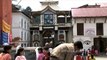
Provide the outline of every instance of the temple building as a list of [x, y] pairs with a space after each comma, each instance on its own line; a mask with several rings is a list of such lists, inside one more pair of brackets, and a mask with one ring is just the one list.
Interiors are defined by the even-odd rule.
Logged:
[[30, 31], [31, 35], [32, 39], [31, 38], [32, 42], [32, 45], [35, 46], [39, 45], [41, 46], [45, 46], [46, 43], [52, 43], [52, 45], [53, 47], [61, 43], [66, 42], [72, 42], [72, 29], [71, 18], [71, 14], [70, 10], [61, 10], [59, 6], [58, 5], [59, 2], [57, 1], [49, 0], [45, 0], [47, 1], [43, 1], [39, 2], [41, 3], [41, 9], [38, 9], [38, 11], [33, 11], [32, 14], [33, 18], [32, 16], [31, 29], [30, 27], [31, 33]]

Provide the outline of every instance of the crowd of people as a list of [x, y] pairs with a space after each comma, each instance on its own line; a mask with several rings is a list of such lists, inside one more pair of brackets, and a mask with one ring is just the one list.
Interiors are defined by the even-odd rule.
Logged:
[[[84, 48], [83, 47], [83, 46], [81, 42], [79, 41], [75, 42], [74, 44], [72, 43], [65, 43], [61, 44], [56, 47], [51, 51], [49, 50], [51, 49], [45, 46], [46, 47], [39, 47], [38, 50], [38, 55], [37, 60], [74, 60], [75, 55], [76, 56], [79, 57], [80, 56], [81, 58], [80, 54], [81, 56], [80, 49]], [[0, 53], [0, 60], [12, 60], [12, 56], [11, 56], [10, 52], [12, 48], [12, 46], [8, 45], [6, 45], [6, 47], [5, 45], [2, 53]], [[19, 47], [18, 43], [16, 49], [17, 47], [16, 52], [16, 53], [14, 57], [14, 60], [27, 60], [24, 54], [24, 48], [20, 47]], [[92, 57], [94, 56], [92, 55], [91, 55]], [[78, 59], [80, 60], [80, 58]], [[78, 60], [77, 58], [76, 60]]]
[[[34, 59], [37, 60], [95, 60], [95, 57], [94, 56], [98, 54], [98, 51], [97, 51], [93, 49], [90, 50], [89, 48], [86, 52], [85, 48], [82, 52], [81, 49], [83, 49], [83, 45], [81, 41], [76, 41], [78, 42], [70, 43], [63, 43], [59, 45], [54, 48], [53, 49], [48, 46], [47, 47], [47, 43], [46, 46], [42, 47], [40, 47], [36, 50], [39, 50], [35, 52], [38, 53], [36, 58]], [[14, 58], [14, 60], [27, 60], [25, 55], [24, 52], [24, 48], [23, 48], [19, 45], [21, 44], [15, 43], [16, 47], [16, 52]], [[3, 51], [4, 52], [0, 53], [0, 60], [12, 60], [12, 58], [10, 52], [12, 48], [13, 47], [9, 45], [5, 45], [7, 46], [4, 46]], [[20, 40], [19, 37], [18, 39]]]
[[[83, 51], [83, 47], [82, 42], [78, 41], [74, 43], [64, 43], [59, 45], [52, 50], [51, 51], [50, 53], [49, 47], [46, 51], [50, 54], [48, 54], [48, 60], [96, 60], [95, 57], [95, 56], [99, 54], [97, 49], [94, 49], [93, 47], [90, 49], [86, 50], [84, 49]], [[46, 54], [44, 54], [44, 50], [45, 52], [44, 48], [39, 48], [43, 50], [42, 55], [43, 53], [43, 56], [46, 56]], [[44, 59], [37, 59], [40, 60], [45, 60], [44, 57], [42, 58]], [[41, 55], [40, 53], [40, 55], [39, 58]], [[81, 50], [82, 48], [82, 52]]]
[[[5, 47], [4, 45], [3, 52], [0, 53], [0, 60], [12, 60], [12, 57], [10, 51], [11, 53], [12, 46], [10, 45], [6, 45]], [[25, 56], [24, 55], [24, 48], [20, 47], [14, 57], [14, 60], [27, 60]]]
[[92, 52], [94, 52], [92, 48], [92, 50], [88, 49], [87, 51], [84, 49], [85, 50], [80, 53], [77, 53], [75, 57], [74, 56], [74, 60], [96, 60], [95, 57], [96, 54]]

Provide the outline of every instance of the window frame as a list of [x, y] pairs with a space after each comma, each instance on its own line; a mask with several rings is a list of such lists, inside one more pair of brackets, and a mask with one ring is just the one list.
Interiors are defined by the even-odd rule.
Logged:
[[77, 23], [77, 35], [84, 35], [84, 23]]
[[[57, 23], [65, 23], [65, 17], [57, 17]], [[59, 22], [59, 20], [60, 20], [60, 21]], [[64, 21], [61, 21], [62, 20]]]
[[[53, 24], [54, 23], [53, 20], [53, 14], [48, 14], [44, 14], [44, 24]], [[46, 19], [46, 15], [48, 16]], [[46, 21], [50, 20], [49, 21], [49, 22]], [[52, 23], [50, 23], [51, 20]]]
[[[104, 27], [103, 23], [96, 23], [96, 35], [103, 35], [104, 33]], [[102, 30], [101, 31], [101, 29], [102, 29]]]

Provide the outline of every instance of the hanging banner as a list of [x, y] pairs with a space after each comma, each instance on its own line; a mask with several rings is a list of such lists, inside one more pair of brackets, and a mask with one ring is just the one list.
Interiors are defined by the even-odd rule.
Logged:
[[11, 44], [12, 40], [12, 34], [10, 32], [8, 35], [8, 43]]
[[2, 30], [7, 33], [10, 33], [10, 25], [8, 24], [3, 20], [2, 23]]
[[3, 45], [8, 43], [8, 33], [4, 32], [2, 32], [2, 41]]
[[2, 32], [0, 28], [0, 45], [2, 45]]
[[10, 40], [9, 37], [10, 39], [10, 33], [11, 31], [10, 26], [6, 21], [2, 20], [2, 44], [4, 45], [5, 44], [9, 44]]

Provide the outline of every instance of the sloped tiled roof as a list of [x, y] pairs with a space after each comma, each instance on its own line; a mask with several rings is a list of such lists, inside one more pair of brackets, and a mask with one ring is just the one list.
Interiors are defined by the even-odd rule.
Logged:
[[12, 4], [12, 12], [20, 11], [19, 10], [19, 8]]
[[74, 8], [70, 11], [72, 11], [72, 17], [105, 17], [106, 16], [107, 18], [107, 7], [99, 7], [97, 8]]
[[41, 11], [45, 9], [46, 8], [48, 7], [46, 6], [50, 6], [52, 9], [56, 10], [60, 10], [59, 6], [55, 5], [44, 5], [42, 7], [41, 5], [39, 9], [38, 7], [38, 11]]

